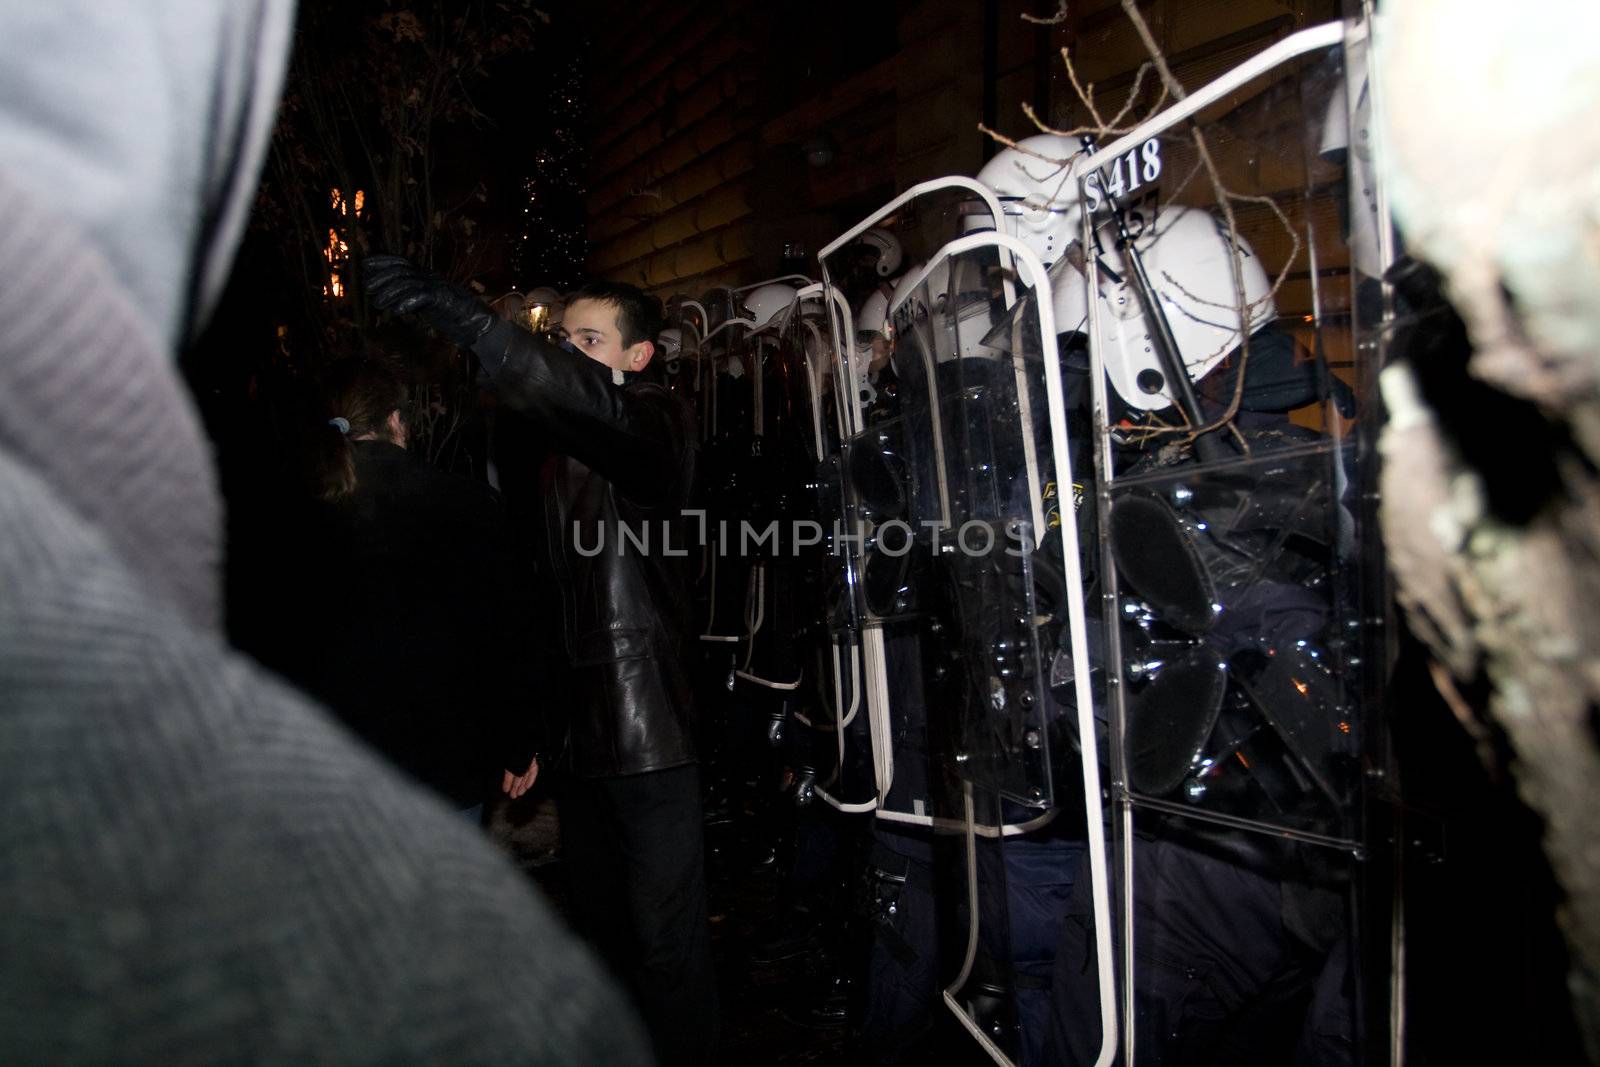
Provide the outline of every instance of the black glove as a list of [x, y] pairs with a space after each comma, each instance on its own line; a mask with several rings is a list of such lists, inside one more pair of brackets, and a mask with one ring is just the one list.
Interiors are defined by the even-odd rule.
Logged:
[[498, 319], [490, 308], [472, 292], [433, 273], [419, 268], [403, 257], [392, 255], [373, 255], [363, 261], [364, 286], [369, 300], [375, 309], [417, 317], [446, 339], [462, 347], [471, 347]]

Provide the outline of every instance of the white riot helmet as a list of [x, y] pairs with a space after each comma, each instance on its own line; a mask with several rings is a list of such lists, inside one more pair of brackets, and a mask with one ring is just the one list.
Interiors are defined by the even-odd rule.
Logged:
[[682, 354], [683, 347], [681, 330], [675, 327], [670, 327], [661, 330], [657, 337], [656, 348], [662, 359], [670, 363], [679, 359]]
[[919, 280], [924, 264], [920, 262], [912, 265], [895, 283], [887, 303], [886, 333], [892, 334], [893, 326], [892, 310], [901, 306]]
[[954, 326], [954, 335], [948, 344], [937, 349], [941, 361], [953, 358], [995, 358], [999, 353], [981, 344], [994, 325], [990, 320], [990, 293], [981, 263], [969, 255], [942, 259], [928, 275], [928, 293], [934, 310], [948, 332]]
[[[975, 179], [993, 191], [1001, 204], [1006, 232], [1025, 243], [1048, 269], [1072, 242], [1080, 238], [1081, 216], [1079, 209], [1078, 160], [1083, 148], [1074, 138], [1044, 134], [1018, 141], [1018, 148], [1007, 147], [990, 159], [978, 172]], [[968, 216], [968, 231], [989, 228], [986, 213]], [[1031, 279], [1023, 277], [1024, 284], [1031, 284]]]
[[899, 344], [896, 309], [902, 308], [910, 298], [910, 294], [917, 285], [924, 263], [918, 262], [912, 264], [895, 283], [887, 301], [883, 330], [885, 336], [891, 340], [890, 362], [898, 370], [898, 361], [896, 353]]
[[889, 231], [879, 227], [875, 227], [863, 232], [857, 241], [862, 244], [878, 251], [874, 270], [880, 278], [888, 278], [898, 270], [903, 258], [901, 241]]
[[889, 294], [884, 287], [879, 287], [864, 300], [854, 317], [855, 335], [853, 342], [853, 353], [858, 376], [865, 376], [871, 367], [875, 342], [883, 341], [886, 345], [890, 332], [887, 316]]
[[[1236, 309], [1230, 249], [1225, 235], [1209, 212], [1188, 207], [1166, 207], [1134, 242], [1191, 380], [1200, 380], [1241, 342], [1240, 315]], [[1108, 240], [1099, 254], [1099, 345], [1110, 381], [1120, 397], [1133, 408], [1156, 411], [1175, 402], [1123, 256]], [[1241, 238], [1239, 262], [1248, 312], [1247, 327], [1250, 333], [1277, 317], [1268, 277], [1259, 260]], [[1058, 332], [1089, 332], [1086, 286], [1074, 271], [1057, 270], [1053, 304]]]
[[979, 262], [968, 255], [953, 258], [947, 257], [938, 259], [920, 284], [915, 277], [923, 272], [914, 268], [897, 288], [889, 306], [895, 327], [897, 360], [908, 344], [921, 344], [902, 335], [925, 321], [933, 356], [938, 363], [957, 358], [994, 358], [999, 354], [982, 343], [993, 326], [990, 320], [990, 293]]
[[749, 329], [753, 331], [761, 329], [779, 320], [795, 303], [797, 290], [792, 286], [781, 283], [770, 283], [758, 286], [742, 295], [744, 313], [742, 317], [750, 321]]
[[881, 287], [872, 292], [862, 303], [854, 319], [858, 347], [863, 339], [870, 341], [873, 335], [889, 336], [887, 314], [889, 303], [889, 292]]

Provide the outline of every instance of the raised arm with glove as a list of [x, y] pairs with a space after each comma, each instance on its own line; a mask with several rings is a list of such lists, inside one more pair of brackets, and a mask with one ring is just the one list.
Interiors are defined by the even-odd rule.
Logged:
[[681, 502], [687, 490], [688, 468], [682, 459], [692, 440], [692, 427], [681, 417], [680, 404], [665, 387], [633, 388], [636, 376], [607, 366], [565, 343], [558, 345], [501, 319], [474, 293], [398, 256], [376, 255], [364, 260], [365, 288], [374, 308], [419, 319], [443, 338], [475, 352], [501, 403], [538, 423], [560, 450], [609, 479], [626, 498], [645, 507]]
[[362, 265], [368, 298], [376, 309], [418, 318], [447, 340], [462, 347], [472, 347], [498, 319], [490, 308], [472, 292], [414, 264], [404, 257], [393, 255], [376, 255], [365, 258]]

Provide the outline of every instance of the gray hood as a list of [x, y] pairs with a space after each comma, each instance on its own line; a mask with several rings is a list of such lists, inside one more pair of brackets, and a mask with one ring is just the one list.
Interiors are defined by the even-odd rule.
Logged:
[[293, 29], [293, 3], [276, 0], [0, 0], [0, 166], [23, 190], [68, 216], [103, 252], [170, 351], [180, 347], [213, 306], [225, 282], [249, 209], [274, 117]]
[[221, 507], [210, 450], [173, 356], [220, 294], [249, 209], [283, 79], [292, 31], [293, 4], [282, 0], [0, 0], [0, 458], [16, 463], [90, 528], [156, 594], [180, 608], [192, 623], [213, 628], [220, 617]]

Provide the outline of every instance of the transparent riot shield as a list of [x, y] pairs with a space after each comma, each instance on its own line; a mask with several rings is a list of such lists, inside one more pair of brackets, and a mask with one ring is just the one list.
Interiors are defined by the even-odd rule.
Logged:
[[834, 536], [844, 526], [844, 493], [841, 452], [846, 416], [842, 403], [844, 364], [835, 351], [828, 328], [822, 285], [800, 289], [795, 311], [783, 328], [785, 350], [799, 357], [794, 372], [803, 383], [796, 393], [806, 463], [811, 474], [808, 509], [795, 528], [794, 551], [804, 587], [804, 620], [798, 636], [809, 662], [796, 719], [800, 728], [794, 748], [802, 760], [794, 794], [804, 804], [809, 795], [843, 812], [868, 812], [877, 807], [865, 702], [860, 619], [847, 568]]
[[707, 334], [710, 341], [726, 338], [725, 369], [718, 373], [718, 430], [704, 451], [721, 494], [707, 505], [713, 523], [715, 606], [728, 640], [718, 643], [727, 660], [725, 710], [717, 735], [728, 754], [725, 764], [739, 773], [724, 776], [734, 818], [762, 823], [779, 817], [772, 801], [781, 793], [804, 805], [816, 796], [817, 785], [838, 779], [835, 743], [822, 735], [832, 728], [830, 637], [827, 617], [818, 610], [821, 580], [813, 384], [802, 335], [794, 329], [798, 278], [772, 280], [732, 292], [728, 317]]
[[[1095, 902], [1090, 922], [1107, 929], [1109, 915], [1089, 653], [1077, 524], [1058, 484], [1073, 485], [1052, 306], [1044, 268], [1020, 242], [993, 231], [994, 200], [987, 190], [951, 178], [964, 201], [946, 214], [948, 240], [895, 281], [886, 324], [890, 359], [859, 329], [845, 351], [855, 412], [842, 452], [845, 511], [855, 536], [848, 556], [862, 630], [882, 825], [922, 827], [926, 848], [953, 838], [955, 861], [935, 871], [959, 893], [966, 939], [941, 979], [946, 1003], [985, 1050], [999, 1062], [1042, 1062], [1029, 1040], [1041, 1032], [1043, 973], [1027, 973], [1029, 937], [1050, 921], [1052, 893], [1078, 876]], [[1091, 980], [1106, 991], [1095, 1010], [1112, 1011], [1110, 939], [1089, 954]], [[897, 217], [916, 201], [915, 189], [864, 224]], [[1038, 280], [1040, 295], [1018, 299], [1020, 278]], [[852, 338], [850, 317], [835, 313], [836, 337]], [[1039, 922], [1012, 924], [1012, 915], [1027, 912]]]
[[[664, 326], [661, 332], [662, 355], [666, 357], [669, 384], [689, 402], [697, 414], [697, 445], [703, 450], [714, 432], [713, 417], [716, 380], [716, 361], [707, 342], [710, 315], [701, 301], [680, 293], [671, 297], [664, 305]], [[695, 548], [698, 558], [695, 573], [696, 609], [695, 627], [705, 654], [712, 646], [728, 643], [716, 630], [716, 605], [714, 544], [709, 537], [701, 536]], [[697, 502], [703, 509], [706, 503], [705, 484], [720, 477], [714, 462], [708, 471], [703, 454], [696, 478], [702, 488], [702, 497]], [[715, 664], [706, 661], [702, 666], [714, 671]]]
[[[887, 321], [869, 324], [863, 312], [876, 295], [880, 309], [943, 246], [970, 229], [992, 228], [1001, 211], [992, 194], [971, 179], [951, 178], [914, 187], [835, 240], [820, 253], [829, 334], [839, 359], [839, 395], [844, 443], [840, 453], [843, 517], [834, 539], [860, 619], [864, 711], [869, 727], [880, 817], [928, 827], [936, 816], [960, 821], [960, 798], [929, 770], [931, 753], [924, 713], [919, 710], [956, 679], [922, 669], [924, 658], [938, 654], [917, 628], [886, 620], [925, 618], [941, 589], [932, 582], [927, 552], [894, 552], [894, 546], [876, 539], [878, 528], [913, 529], [927, 502], [910, 497], [944, 481], [912, 478], [912, 470], [931, 462], [924, 454], [944, 445], [927, 434], [928, 419], [922, 416], [908, 439], [899, 411], [905, 392], [887, 358]], [[898, 249], [897, 275], [879, 273], [885, 243]], [[1015, 291], [1006, 281], [1007, 298]]]
[[669, 385], [689, 402], [697, 413], [705, 412], [706, 407], [704, 363], [701, 350], [706, 318], [705, 310], [697, 302], [682, 293], [667, 300], [664, 307], [663, 326], [659, 340], [659, 353]]
[[702, 565], [696, 588], [697, 659], [694, 665], [700, 745], [707, 804], [708, 848], [715, 860], [739, 831], [738, 822], [751, 805], [749, 779], [742, 769], [753, 760], [765, 767], [770, 747], [763, 734], [770, 703], [765, 698], [752, 702], [738, 679], [749, 631], [751, 568], [739, 549], [738, 536], [744, 519], [747, 484], [756, 473], [751, 464], [752, 392], [741, 345], [748, 328], [740, 321], [732, 291], [716, 288], [691, 301], [680, 301], [684, 319], [693, 319], [697, 330], [701, 388], [701, 438], [697, 460], [695, 508], [699, 512]]
[[[893, 363], [900, 382], [900, 414], [853, 440], [846, 453], [864, 515], [876, 524], [864, 564], [866, 617], [889, 625], [911, 613], [935, 639], [923, 650], [928, 677], [943, 681], [934, 699], [950, 722], [934, 722], [947, 749], [939, 758], [969, 780], [1016, 804], [1043, 810], [1053, 805], [1054, 791], [1047, 741], [1046, 669], [1053, 651], [1045, 626], [1054, 619], [1042, 602], [1060, 605], [1065, 598], [1059, 567], [1042, 573], [1038, 541], [1058, 519], [1048, 438], [1049, 428], [1037, 315], [1011, 314], [1000, 291], [999, 245], [983, 242], [961, 251], [941, 251], [890, 307], [896, 342]], [[889, 495], [894, 507], [877, 502]]]
[[[1364, 474], [1372, 420], [1369, 360], [1352, 327], [1364, 273], [1352, 253], [1372, 176], [1351, 180], [1348, 156], [1328, 151], [1330, 124], [1349, 114], [1342, 24], [1296, 33], [1113, 143], [1089, 146], [1075, 164], [1084, 219], [1080, 246], [1056, 265], [1058, 327], [1088, 353], [1096, 447], [1095, 507], [1117, 868], [1125, 1060], [1287, 1062], [1310, 1042], [1354, 1050], [1361, 1046], [1359, 866], [1366, 853], [1365, 774], [1381, 728], [1367, 651], [1374, 647]], [[1101, 1033], [1071, 1034], [1066, 1062], [1091, 1062], [1102, 1050]], [[1078, 1005], [1071, 987], [1059, 991], [1065, 1013]]]
[[744, 364], [734, 350], [744, 328], [727, 324], [734, 315], [730, 291], [712, 290], [696, 301], [683, 301], [684, 319], [695, 324], [700, 365], [702, 430], [697, 480], [705, 525], [704, 565], [698, 587], [701, 605], [698, 621], [704, 664], [716, 687], [728, 686], [737, 645], [744, 637], [743, 618], [746, 574], [743, 567], [720, 551], [719, 533], [730, 522], [737, 523], [745, 454], [751, 424]]
[[[944, 642], [955, 681], [929, 720], [949, 748], [937, 757], [958, 779], [963, 804], [969, 937], [961, 968], [947, 984], [946, 1001], [990, 1055], [1004, 1063], [1047, 1063], [1043, 1040], [1049, 1001], [1038, 990], [1050, 978], [1039, 966], [1041, 930], [1053, 929], [1059, 886], [1080, 878], [1103, 923], [1109, 919], [1098, 779], [1097, 732], [1092, 727], [1091, 657], [1074, 495], [1073, 440], [1060, 415], [1064, 398], [1052, 297], [1041, 265], [1010, 238], [980, 233], [951, 243], [928, 264], [920, 280], [904, 289], [892, 310], [896, 367], [902, 382], [901, 420], [909, 437], [933, 436], [932, 486], [920, 495], [944, 593]], [[1085, 959], [1091, 981], [1104, 985], [1103, 1009], [1111, 1009], [1110, 954]], [[1012, 270], [1041, 284], [1012, 302], [1004, 285]]]

